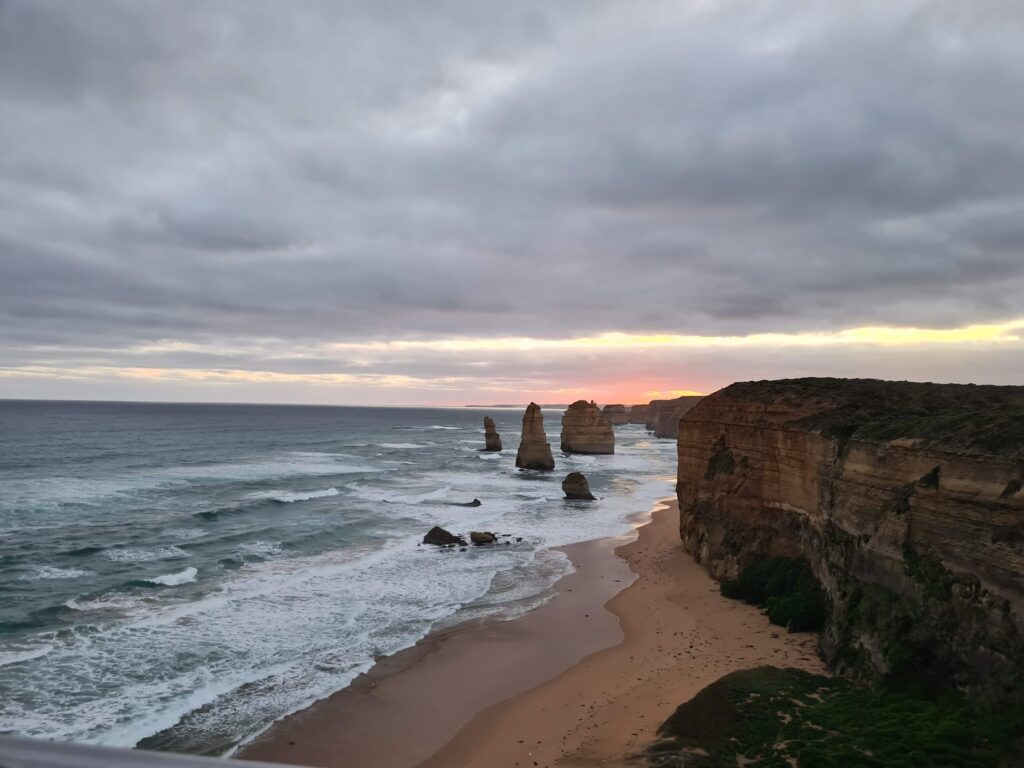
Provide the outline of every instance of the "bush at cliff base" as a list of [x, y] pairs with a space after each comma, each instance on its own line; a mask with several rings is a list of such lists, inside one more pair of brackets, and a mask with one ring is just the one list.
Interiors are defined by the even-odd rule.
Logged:
[[825, 595], [805, 560], [777, 557], [754, 561], [744, 569], [736, 581], [722, 581], [721, 592], [723, 596], [765, 607], [770, 621], [774, 624], [787, 627], [793, 631], [817, 631], [821, 629], [826, 617]]

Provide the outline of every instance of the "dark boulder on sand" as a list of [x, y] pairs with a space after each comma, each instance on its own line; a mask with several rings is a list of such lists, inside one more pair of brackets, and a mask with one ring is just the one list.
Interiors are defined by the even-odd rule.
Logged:
[[576, 500], [596, 500], [590, 491], [588, 482], [585, 476], [581, 472], [574, 471], [567, 475], [562, 484], [562, 489], [567, 499]]
[[439, 526], [435, 526], [423, 537], [423, 543], [439, 546], [445, 546], [454, 545], [465, 546], [466, 542], [464, 538], [453, 534]]
[[470, 540], [475, 545], [482, 545], [494, 543], [497, 541], [497, 536], [491, 532], [486, 532], [472, 531], [470, 534]]

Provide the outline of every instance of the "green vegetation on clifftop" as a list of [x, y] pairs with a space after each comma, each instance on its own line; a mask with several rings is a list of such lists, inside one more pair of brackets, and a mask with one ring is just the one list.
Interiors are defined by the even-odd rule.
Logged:
[[869, 379], [804, 378], [786, 380], [736, 383], [723, 390], [731, 395], [765, 401], [789, 400], [802, 403], [816, 403], [822, 408], [819, 412], [797, 421], [796, 425], [842, 440], [853, 439], [888, 441], [899, 439], [918, 440], [922, 445], [942, 450], [961, 451], [1006, 456], [1024, 456], [1024, 387], [882, 381]]

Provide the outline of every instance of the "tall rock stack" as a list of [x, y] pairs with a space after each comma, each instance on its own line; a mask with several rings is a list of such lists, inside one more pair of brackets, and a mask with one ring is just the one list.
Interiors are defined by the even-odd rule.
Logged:
[[648, 409], [648, 404], [633, 404], [629, 410], [629, 424], [646, 424]]
[[516, 467], [524, 469], [547, 470], [554, 470], [554, 461], [544, 428], [543, 417], [540, 407], [535, 403], [531, 401], [525, 412], [523, 419], [522, 434], [516, 460]]
[[485, 451], [493, 452], [502, 451], [502, 446], [500, 436], [496, 431], [496, 426], [494, 420], [488, 416], [484, 418], [485, 442]]
[[702, 396], [683, 396], [666, 402], [659, 411], [657, 424], [655, 430], [655, 437], [677, 439], [680, 419], [702, 400]]
[[647, 410], [645, 422], [646, 429], [653, 432], [657, 430], [661, 412], [666, 405], [671, 401], [663, 399], [650, 401]]
[[629, 413], [627, 407], [621, 404], [612, 404], [604, 406], [602, 412], [608, 423], [614, 425], [621, 425], [629, 423]]
[[614, 431], [600, 410], [593, 401], [577, 400], [565, 412], [562, 419], [561, 450], [568, 453], [601, 454], [614, 454]]

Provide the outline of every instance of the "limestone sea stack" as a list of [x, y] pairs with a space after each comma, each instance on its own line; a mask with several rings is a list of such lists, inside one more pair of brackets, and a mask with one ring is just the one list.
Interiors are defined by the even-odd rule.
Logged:
[[567, 499], [574, 500], [596, 500], [590, 491], [588, 482], [585, 476], [579, 472], [575, 471], [568, 474], [562, 483], [562, 489]]
[[485, 442], [485, 451], [494, 452], [502, 451], [502, 445], [499, 433], [497, 433], [495, 423], [491, 417], [488, 416], [484, 418]]
[[625, 405], [619, 404], [610, 404], [603, 407], [602, 412], [609, 424], [616, 425], [621, 425], [628, 424], [630, 419], [628, 410]]
[[683, 396], [666, 402], [659, 410], [657, 423], [654, 432], [656, 437], [676, 439], [678, 432], [680, 419], [702, 400], [702, 396]]
[[651, 400], [648, 405], [645, 420], [645, 425], [646, 429], [653, 432], [657, 429], [661, 411], [669, 401], [668, 399]]
[[646, 424], [648, 408], [648, 404], [633, 404], [629, 410], [629, 424]]
[[516, 467], [523, 469], [546, 470], [554, 470], [554, 461], [544, 428], [543, 417], [540, 407], [535, 403], [531, 401], [525, 412], [522, 425], [522, 434], [516, 460]]
[[596, 404], [592, 401], [578, 400], [570, 405], [563, 415], [561, 437], [561, 451], [568, 453], [597, 454], [614, 454], [614, 431]]

